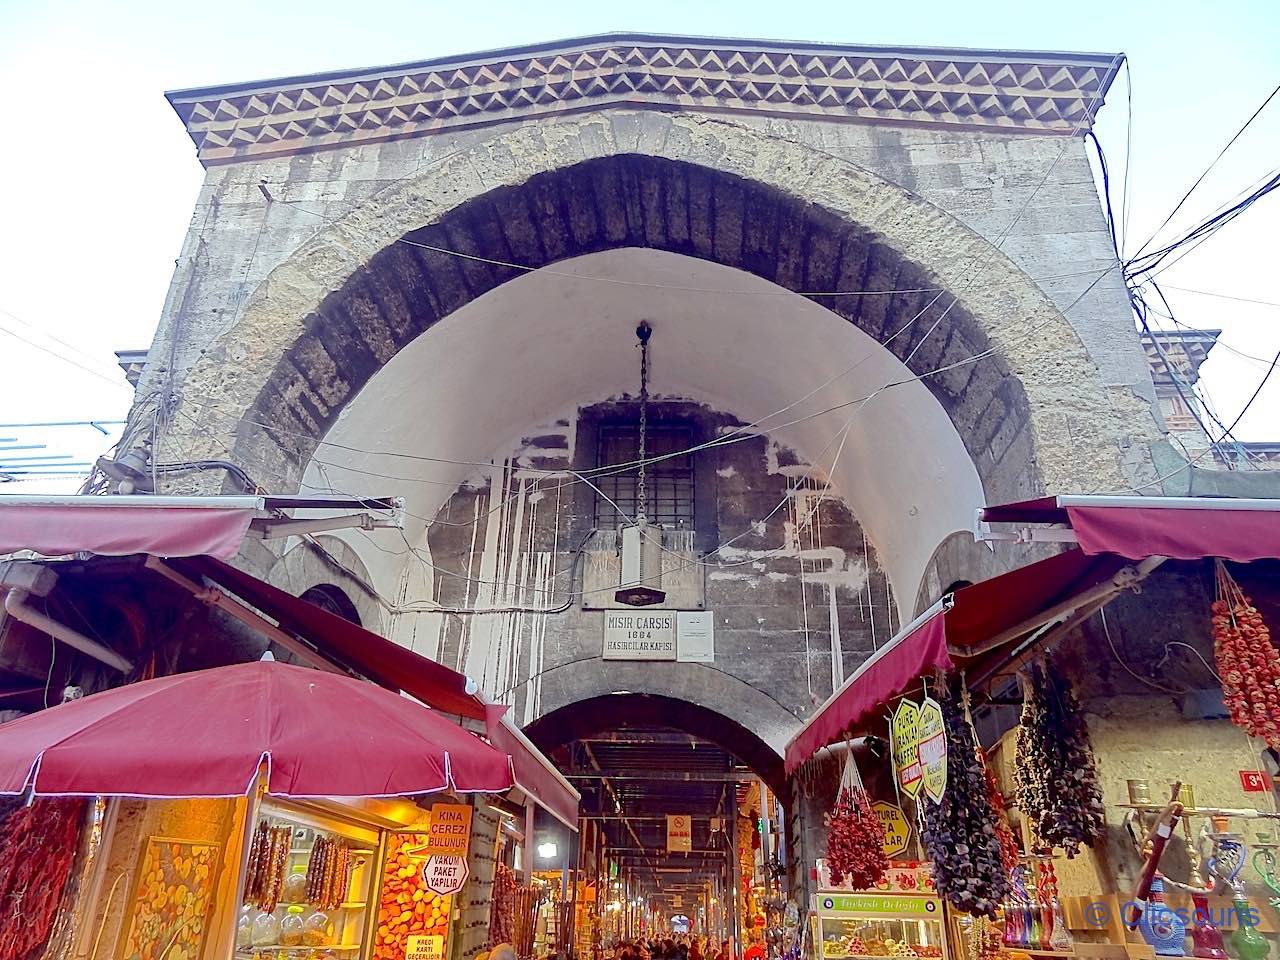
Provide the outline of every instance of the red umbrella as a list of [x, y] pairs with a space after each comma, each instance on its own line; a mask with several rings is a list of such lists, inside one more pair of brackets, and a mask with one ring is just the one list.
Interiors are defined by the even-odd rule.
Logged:
[[0, 725], [0, 793], [19, 793], [30, 787], [39, 795], [113, 795], [164, 798], [243, 796], [249, 791], [262, 762], [267, 763], [269, 793], [294, 797], [364, 797], [405, 795], [446, 790], [500, 792], [513, 786], [509, 757], [429, 708], [369, 683], [344, 676], [270, 661], [258, 661], [164, 677], [112, 689]]

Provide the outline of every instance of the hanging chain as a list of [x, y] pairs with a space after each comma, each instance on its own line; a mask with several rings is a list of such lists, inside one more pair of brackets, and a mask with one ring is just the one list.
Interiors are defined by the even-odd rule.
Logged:
[[636, 330], [640, 341], [641, 361], [639, 428], [638, 454], [639, 464], [637, 483], [637, 524], [647, 524], [646, 466], [647, 442], [648, 367], [648, 339], [651, 331], [647, 324], [643, 324]]

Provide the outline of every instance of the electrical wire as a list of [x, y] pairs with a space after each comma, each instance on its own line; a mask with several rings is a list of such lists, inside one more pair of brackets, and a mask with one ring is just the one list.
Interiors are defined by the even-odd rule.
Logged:
[[1105, 638], [1115, 660], [1130, 676], [1147, 686], [1165, 693], [1176, 696], [1181, 695], [1182, 692], [1165, 686], [1142, 676], [1135, 672], [1121, 657], [1112, 638], [1104, 606], [1097, 610], [1101, 618]]
[[1260, 106], [1256, 109], [1219, 152], [1214, 159], [1193, 183], [1162, 223], [1137, 252], [1135, 257], [1140, 256], [1165, 226], [1167, 226], [1195, 190], [1203, 181], [1232, 146], [1256, 119], [1280, 91], [1280, 83], [1269, 93]]
[[1163, 283], [1165, 288], [1193, 294], [1264, 306], [1280, 308], [1280, 301], [1274, 301], [1243, 297], [1234, 295], [1177, 286], [1169, 283]]
[[1121, 233], [1118, 254], [1123, 260], [1124, 255], [1123, 251], [1127, 248], [1127, 237], [1130, 224], [1129, 214], [1131, 195], [1130, 174], [1133, 156], [1132, 146], [1133, 134], [1133, 86], [1129, 61], [1127, 57], [1124, 62], [1126, 82], [1127, 105], [1126, 116], [1126, 141], [1121, 201]]
[[31, 340], [0, 324], [0, 331], [27, 345], [63, 361], [116, 387], [133, 390], [128, 384], [121, 382], [55, 351], [50, 348]]

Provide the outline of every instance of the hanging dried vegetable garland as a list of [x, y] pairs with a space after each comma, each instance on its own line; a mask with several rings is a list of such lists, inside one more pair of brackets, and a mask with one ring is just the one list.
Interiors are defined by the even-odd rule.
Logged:
[[1251, 736], [1263, 738], [1270, 747], [1280, 749], [1280, 653], [1272, 643], [1269, 630], [1259, 613], [1219, 559], [1216, 563], [1217, 598], [1211, 606], [1215, 656], [1231, 721]]
[[251, 843], [245, 885], [245, 901], [265, 912], [272, 912], [278, 904], [282, 889], [292, 840], [292, 828], [285, 826], [272, 827], [264, 818], [258, 824]]
[[926, 798], [921, 798], [922, 831], [926, 852], [934, 864], [934, 881], [937, 891], [957, 909], [975, 916], [994, 917], [1000, 903], [1009, 895], [1010, 881], [1002, 860], [1002, 850], [997, 831], [997, 816], [989, 795], [986, 766], [977, 751], [976, 737], [965, 715], [965, 693], [961, 681], [954, 679], [946, 685], [940, 698], [948, 749], [947, 783], [942, 802], [936, 804]]
[[514, 871], [506, 864], [496, 863], [490, 914], [488, 946], [491, 947], [504, 943], [513, 943], [515, 934], [515, 915], [517, 883]]
[[85, 811], [84, 800], [41, 798], [26, 808], [16, 801], [2, 801], [0, 807], [0, 960], [20, 960], [42, 947], [50, 935], [75, 858]]
[[828, 832], [827, 863], [832, 883], [839, 886], [847, 880], [854, 889], [872, 889], [884, 880], [888, 869], [888, 862], [884, 850], [885, 833], [883, 824], [873, 809], [852, 754], [849, 749], [835, 805], [825, 816]]
[[1105, 832], [1105, 815], [1096, 765], [1084, 717], [1068, 681], [1047, 661], [1022, 673], [1023, 710], [1016, 743], [1015, 784], [1018, 805], [1027, 816], [1035, 836], [1048, 847], [1061, 847], [1069, 859], [1077, 855], [1082, 844], [1091, 847]]
[[350, 883], [351, 865], [350, 847], [340, 839], [318, 836], [314, 842], [308, 863], [306, 875], [306, 897], [308, 902], [319, 910], [334, 910], [345, 900]]
[[984, 768], [988, 800], [996, 816], [995, 827], [1001, 855], [1001, 863], [1007, 874], [1012, 875], [1019, 865], [1020, 859], [1020, 851], [1008, 818], [1007, 810], [1004, 799], [991, 766], [982, 750], [978, 750], [977, 754]]

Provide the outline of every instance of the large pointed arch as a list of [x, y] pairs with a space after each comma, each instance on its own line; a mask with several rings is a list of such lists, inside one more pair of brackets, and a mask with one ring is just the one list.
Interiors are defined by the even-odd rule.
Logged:
[[[386, 190], [321, 230], [263, 282], [232, 327], [189, 372], [183, 392], [220, 423], [240, 422], [230, 451], [199, 414], [177, 420], [173, 439], [185, 448], [232, 454], [275, 488], [296, 487], [315, 444], [375, 371], [435, 322], [524, 270], [600, 250], [636, 246], [671, 251], [743, 269], [795, 292], [911, 290], [891, 296], [820, 297], [821, 304], [880, 340], [917, 312], [921, 319], [891, 346], [926, 383], [952, 419], [992, 498], [1017, 498], [1047, 487], [1069, 491], [1087, 477], [1096, 489], [1124, 486], [1130, 446], [1155, 431], [1146, 404], [1106, 388], [1073, 330], [1036, 284], [991, 244], [933, 205], [845, 161], [734, 123], [682, 115], [628, 119], [621, 111], [599, 121], [563, 120], [510, 128]], [[986, 359], [930, 373], [977, 354]], [[231, 356], [242, 356], [232, 377], [224, 366]], [[920, 343], [936, 322], [943, 330]]]

